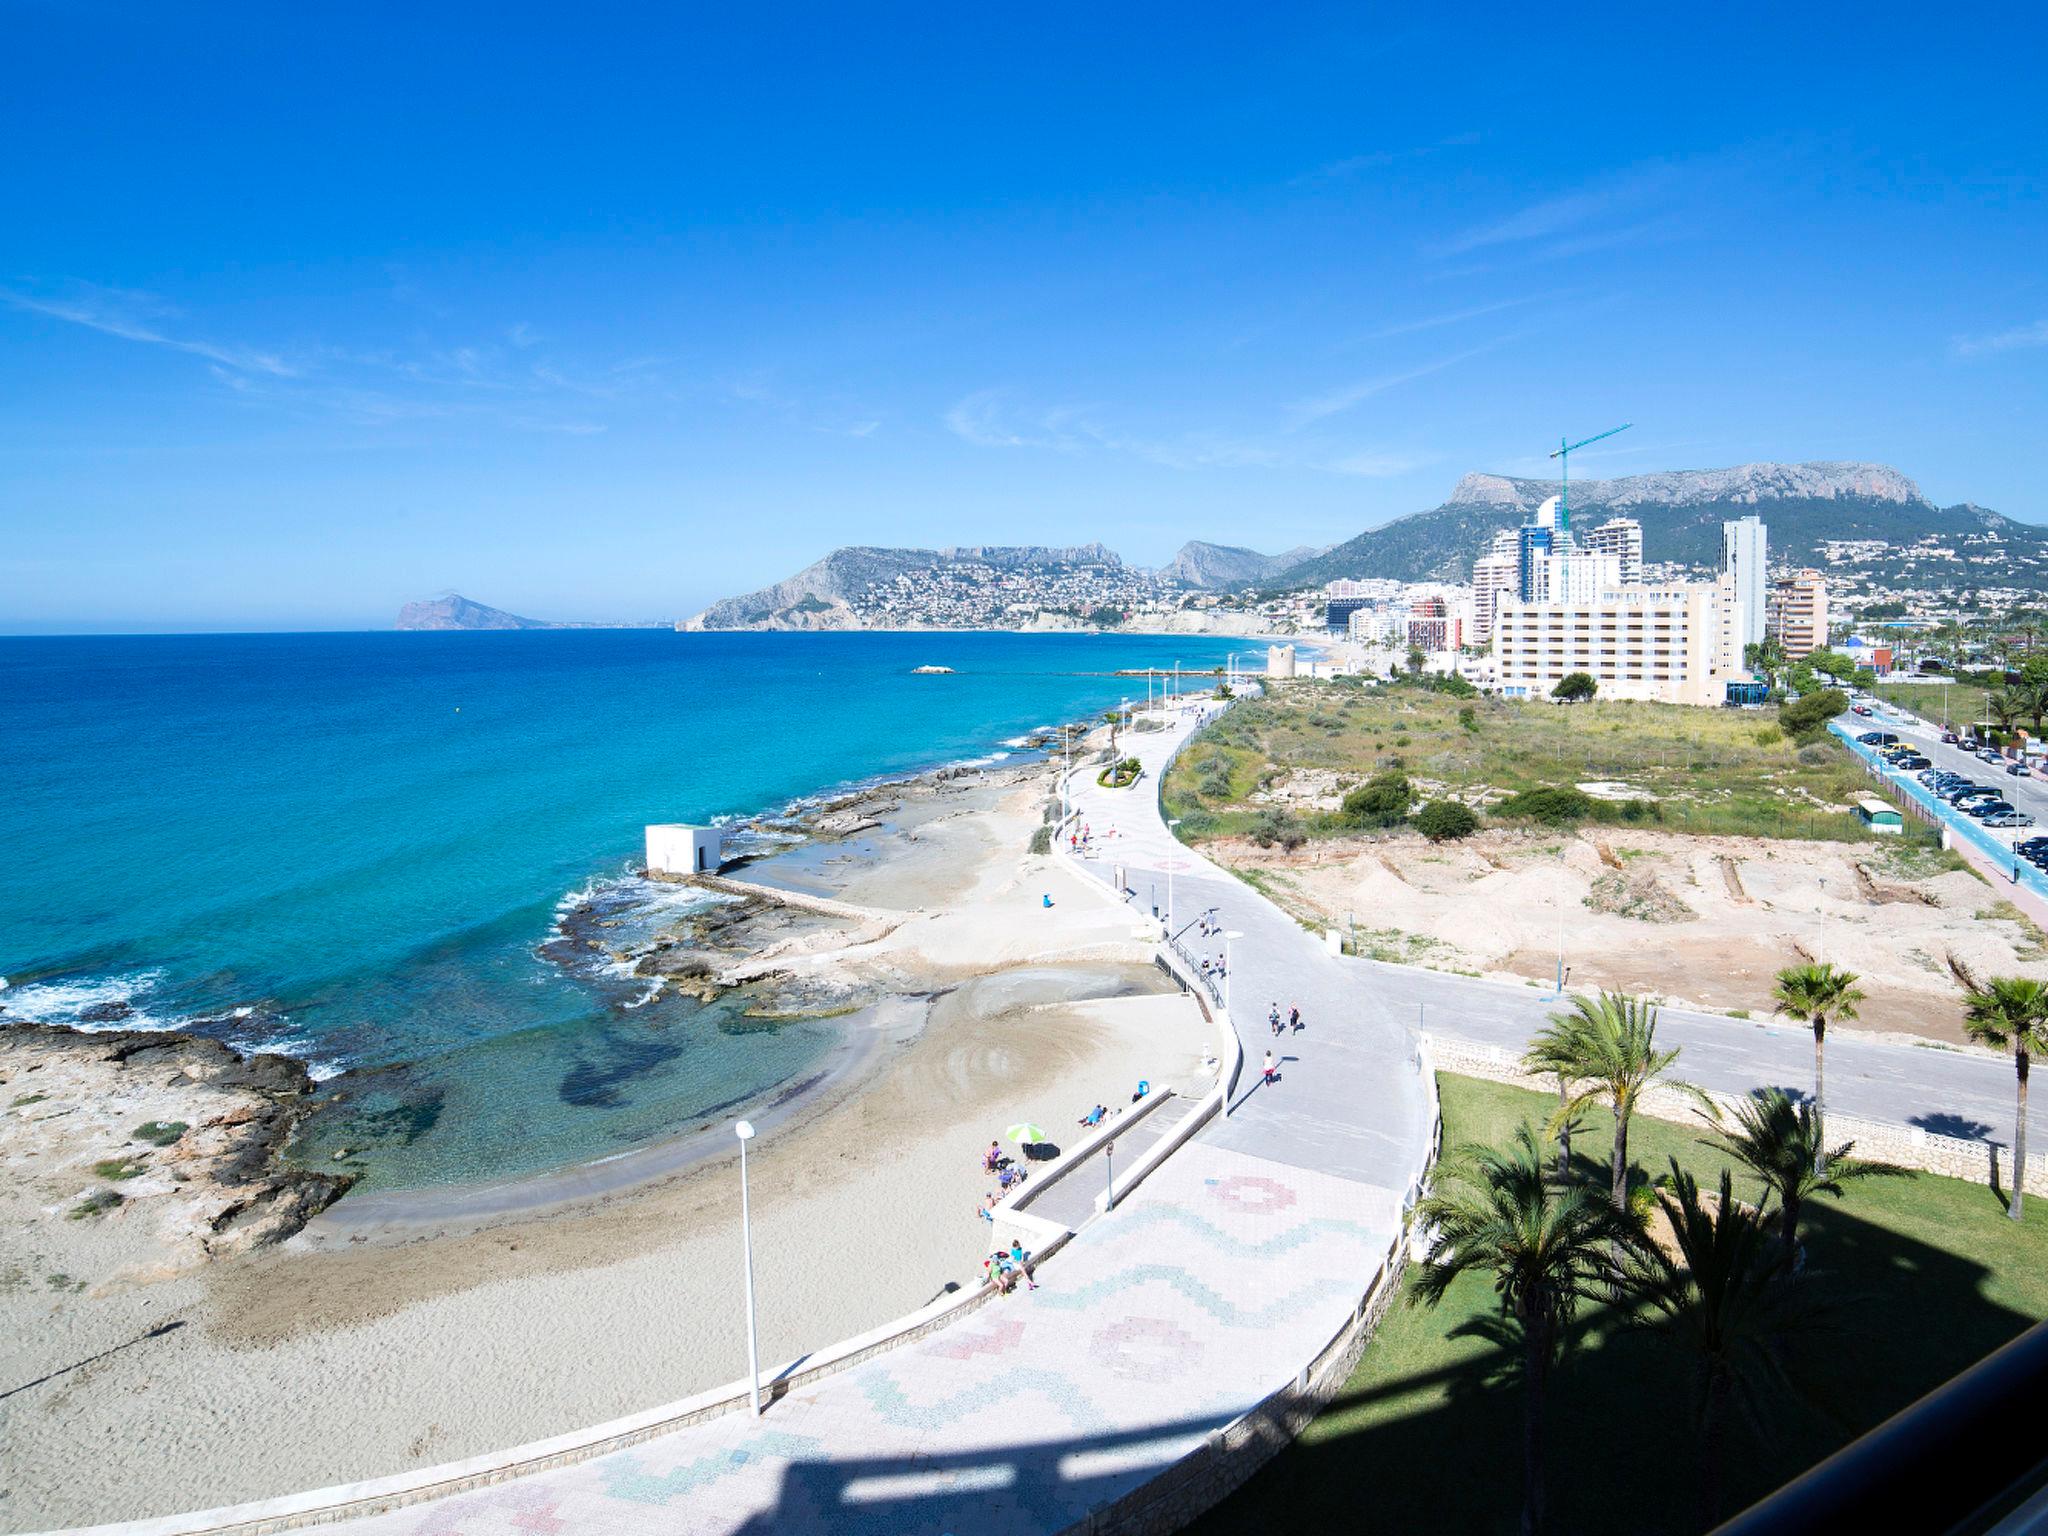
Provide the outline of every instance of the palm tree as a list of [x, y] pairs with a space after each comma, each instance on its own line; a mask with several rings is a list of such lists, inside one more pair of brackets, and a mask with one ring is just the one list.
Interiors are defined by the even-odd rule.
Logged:
[[[1857, 1018], [1856, 1006], [1865, 996], [1856, 986], [1856, 975], [1824, 963], [1788, 967], [1778, 973], [1774, 1000], [1778, 1011], [1810, 1024], [1814, 1038], [1815, 1066], [1814, 1108], [1817, 1126], [1824, 1116], [1824, 1044], [1826, 1028], [1830, 1022]], [[1826, 1149], [1820, 1134], [1815, 1134], [1816, 1170], [1824, 1174]]]
[[2048, 1047], [2048, 984], [2025, 978], [1994, 978], [1987, 983], [1972, 987], [1967, 995], [1965, 1027], [1972, 1038], [1989, 1045], [2012, 1047], [2017, 1079], [2017, 1096], [2011, 1197], [2007, 1213], [2012, 1220], [2020, 1220], [2024, 1188], [2026, 1115], [2031, 1052]]
[[1832, 1323], [1831, 1314], [1805, 1276], [1792, 1274], [1783, 1267], [1763, 1209], [1739, 1205], [1733, 1197], [1731, 1171], [1722, 1168], [1716, 1202], [1702, 1200], [1695, 1180], [1672, 1159], [1670, 1183], [1657, 1196], [1671, 1227], [1675, 1257], [1649, 1241], [1638, 1245], [1626, 1288], [1647, 1310], [1647, 1324], [1692, 1356], [1700, 1453], [1702, 1527], [1717, 1525], [1730, 1411], [1758, 1427], [1768, 1391], [1790, 1388], [1782, 1345], [1798, 1333], [1821, 1331]]
[[1996, 722], [2002, 734], [2009, 736], [2016, 720], [2026, 713], [2025, 702], [2011, 689], [2002, 689], [1985, 694], [1985, 708], [1990, 718]]
[[1501, 1302], [1503, 1320], [1520, 1333], [1523, 1350], [1523, 1532], [1529, 1536], [1541, 1529], [1545, 1513], [1544, 1412], [1548, 1375], [1563, 1353], [1567, 1329], [1581, 1301], [1608, 1285], [1605, 1247], [1631, 1235], [1622, 1217], [1584, 1187], [1547, 1179], [1542, 1148], [1531, 1126], [1523, 1124], [1506, 1150], [1467, 1146], [1441, 1168], [1437, 1185], [1418, 1205], [1418, 1217], [1430, 1234], [1429, 1249], [1419, 1271], [1413, 1298], [1422, 1305], [1438, 1305], [1454, 1280], [1464, 1273], [1489, 1273]]
[[1646, 1090], [1659, 1082], [1708, 1102], [1694, 1085], [1663, 1077], [1681, 1053], [1677, 1048], [1662, 1052], [1655, 1047], [1656, 1008], [1641, 998], [1603, 991], [1597, 999], [1574, 998], [1571, 1012], [1551, 1016], [1560, 1049], [1576, 1062], [1577, 1091], [1560, 1109], [1552, 1127], [1594, 1102], [1603, 1102], [1614, 1116], [1610, 1198], [1617, 1211], [1627, 1210], [1628, 1138], [1631, 1117]]
[[1556, 1083], [1559, 1108], [1549, 1130], [1558, 1143], [1557, 1176], [1561, 1181], [1570, 1177], [1571, 1138], [1581, 1121], [1572, 1108], [1575, 1083], [1580, 1074], [1581, 1058], [1566, 1026], [1573, 1015], [1552, 1015], [1550, 1024], [1533, 1038], [1522, 1059], [1524, 1069], [1534, 1074], [1553, 1077]]
[[1770, 1088], [1734, 1107], [1734, 1128], [1720, 1127], [1708, 1143], [1749, 1169], [1761, 1180], [1763, 1197], [1777, 1196], [1779, 1231], [1785, 1268], [1794, 1268], [1798, 1251], [1798, 1225], [1805, 1201], [1823, 1192], [1841, 1199], [1843, 1184], [1854, 1179], [1895, 1174], [1901, 1171], [1886, 1164], [1850, 1160], [1853, 1141], [1822, 1151], [1820, 1118], [1812, 1104], [1796, 1104], [1782, 1089]]

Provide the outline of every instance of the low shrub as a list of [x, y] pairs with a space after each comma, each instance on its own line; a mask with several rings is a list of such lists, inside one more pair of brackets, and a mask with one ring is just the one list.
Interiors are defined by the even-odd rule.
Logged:
[[1573, 786], [1542, 786], [1512, 795], [1493, 808], [1498, 816], [1510, 819], [1524, 819], [1555, 826], [1567, 825], [1587, 819], [1594, 814], [1594, 801], [1587, 795]]
[[1037, 855], [1050, 854], [1052, 830], [1051, 825], [1041, 825], [1032, 834], [1029, 844], [1029, 853]]
[[156, 1147], [166, 1147], [178, 1141], [190, 1127], [186, 1122], [166, 1122], [153, 1120], [138, 1126], [132, 1134], [135, 1139], [144, 1141]]
[[117, 1190], [103, 1189], [89, 1195], [71, 1208], [67, 1214], [70, 1220], [82, 1220], [96, 1217], [123, 1204], [125, 1199]]
[[1347, 793], [1342, 803], [1341, 818], [1348, 825], [1362, 827], [1390, 827], [1402, 824], [1417, 795], [1406, 776], [1397, 770], [1377, 774], [1365, 784]]
[[1307, 842], [1307, 832], [1298, 818], [1274, 809], [1260, 811], [1247, 831], [1254, 843], [1263, 848], [1278, 845], [1292, 853]]
[[1424, 805], [1416, 815], [1415, 824], [1418, 830], [1432, 842], [1460, 839], [1469, 836], [1478, 829], [1478, 818], [1468, 806], [1453, 800], [1435, 800]]

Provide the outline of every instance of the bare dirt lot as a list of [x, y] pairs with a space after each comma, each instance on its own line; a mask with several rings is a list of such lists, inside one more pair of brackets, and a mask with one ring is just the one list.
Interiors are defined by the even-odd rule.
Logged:
[[1962, 1041], [1962, 1004], [1953, 963], [1980, 977], [2020, 974], [2048, 978], [2048, 948], [2040, 931], [1980, 878], [1937, 850], [1891, 844], [1697, 836], [1600, 826], [1577, 832], [1493, 831], [1435, 846], [1409, 831], [1318, 840], [1294, 853], [1227, 838], [1205, 848], [1307, 921], [1350, 928], [1360, 954], [1441, 968], [1550, 979], [1561, 940], [1572, 980], [1712, 1007], [1769, 1014], [1775, 974], [1782, 967], [1820, 958], [1856, 972], [1867, 995], [1857, 1027]]

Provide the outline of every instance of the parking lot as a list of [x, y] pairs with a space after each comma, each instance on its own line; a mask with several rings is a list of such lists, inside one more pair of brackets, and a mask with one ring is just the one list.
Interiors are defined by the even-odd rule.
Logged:
[[[2021, 776], [2008, 775], [2005, 762], [1993, 766], [1957, 745], [1942, 743], [1940, 726], [1871, 698], [1857, 701], [1872, 709], [1871, 716], [1845, 714], [1832, 723], [1865, 762], [1874, 761], [1873, 749], [1856, 742], [1855, 737], [1870, 731], [1886, 731], [1915, 746], [1937, 770], [1956, 772], [1996, 791], [2019, 811], [2034, 818], [2035, 826], [2017, 829], [1987, 829], [1974, 818], [1938, 800], [1913, 772], [1896, 772], [1880, 761], [1876, 764], [1885, 780], [1898, 785], [1907, 798], [1932, 810], [1951, 830], [1951, 838], [1964, 839], [2009, 870], [2014, 861], [2014, 842], [2048, 834], [2048, 781], [2031, 773]], [[2048, 897], [2048, 877], [2030, 865], [2021, 864], [2022, 882], [2034, 892]]]

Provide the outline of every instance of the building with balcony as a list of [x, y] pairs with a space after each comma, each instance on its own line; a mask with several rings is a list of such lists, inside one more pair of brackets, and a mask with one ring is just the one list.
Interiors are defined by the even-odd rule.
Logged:
[[1602, 696], [1706, 706], [1725, 703], [1726, 681], [1738, 671], [1739, 651], [1731, 653], [1734, 631], [1728, 612], [1728, 584], [1694, 582], [1639, 586], [1612, 585], [1583, 602], [1501, 600], [1496, 615], [1493, 658], [1499, 691], [1506, 697], [1547, 698], [1563, 676], [1582, 671], [1596, 679]]
[[1805, 569], [1780, 578], [1770, 586], [1766, 627], [1769, 637], [1778, 642], [1790, 660], [1799, 660], [1827, 646], [1829, 627], [1828, 587], [1825, 580], [1817, 570]]

